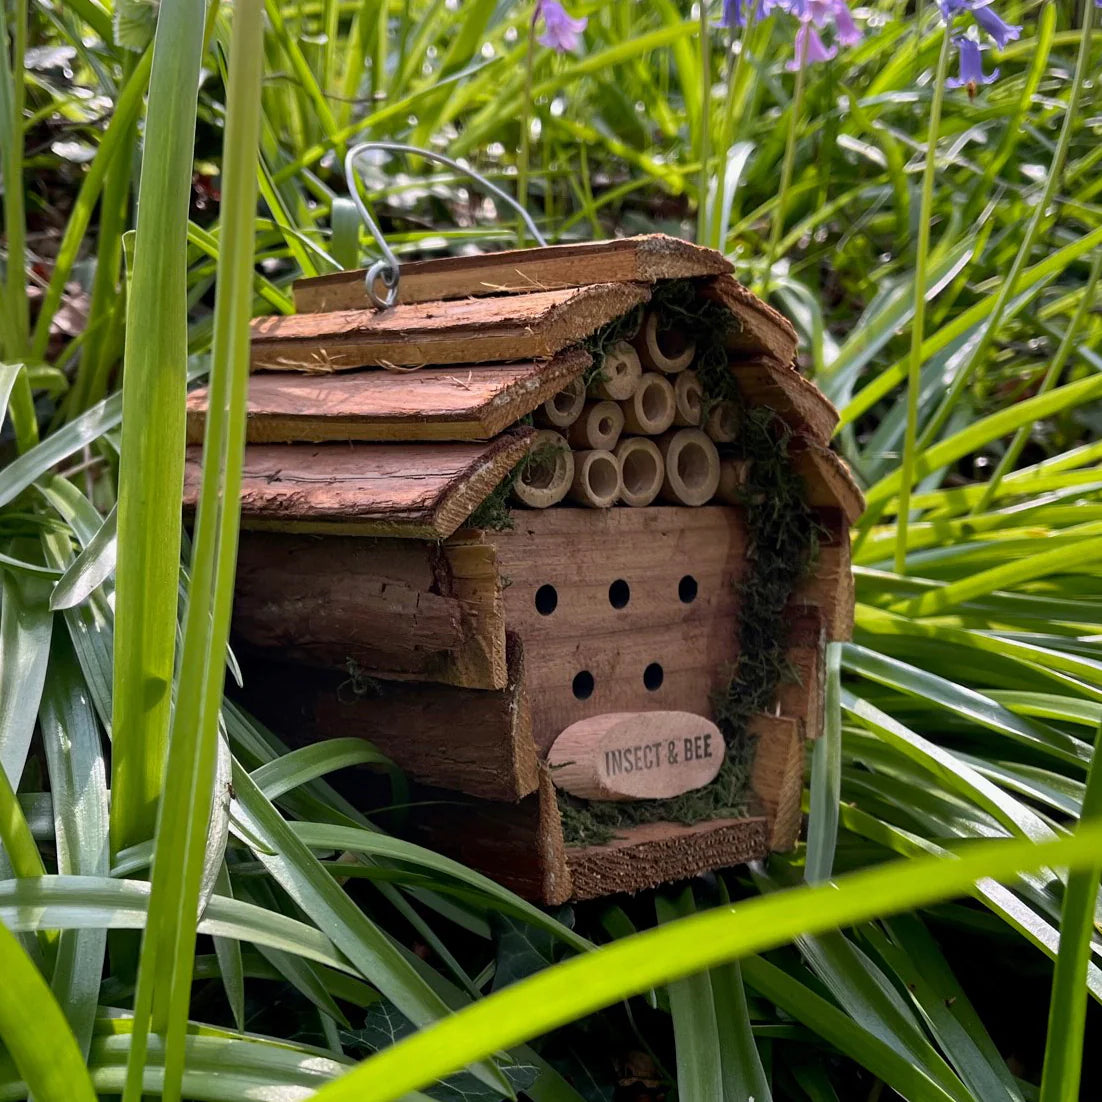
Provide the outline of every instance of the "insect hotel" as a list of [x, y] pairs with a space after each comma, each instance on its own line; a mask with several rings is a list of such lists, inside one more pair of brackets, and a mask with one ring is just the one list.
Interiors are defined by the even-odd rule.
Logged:
[[[663, 235], [403, 264], [397, 305], [373, 309], [361, 271], [299, 281], [294, 316], [259, 319], [254, 328], [234, 630], [254, 711], [293, 740], [362, 735], [391, 757], [416, 784], [411, 819], [419, 840], [486, 873], [529, 898], [549, 903], [633, 891], [788, 849], [798, 838], [805, 743], [823, 730], [824, 643], [849, 637], [853, 603], [847, 530], [862, 509], [861, 493], [828, 445], [837, 413], [794, 366], [796, 339], [791, 324], [735, 281], [723, 256]], [[189, 401], [189, 439], [201, 440], [206, 396], [197, 390]], [[194, 505], [201, 453], [189, 451], [187, 493]]]

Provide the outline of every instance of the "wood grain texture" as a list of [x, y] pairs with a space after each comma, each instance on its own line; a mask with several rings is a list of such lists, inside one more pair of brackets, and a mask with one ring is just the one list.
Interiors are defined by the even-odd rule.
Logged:
[[506, 686], [504, 616], [493, 548], [459, 542], [444, 547], [425, 541], [243, 532], [240, 541], [233, 626], [238, 644], [283, 660], [348, 672], [349, 664], [374, 678], [404, 678], [499, 690]]
[[815, 606], [821, 614], [827, 638], [832, 641], [845, 641], [852, 637], [854, 618], [855, 591], [851, 560], [850, 531], [844, 517], [838, 510], [819, 511], [819, 522], [823, 531], [823, 538], [819, 546], [817, 560], [810, 575], [797, 585], [789, 607], [793, 612], [801, 606]]
[[767, 359], [731, 360], [730, 367], [736, 378], [741, 394], [749, 405], [765, 406], [777, 412], [792, 430], [825, 446], [829, 443], [839, 419], [837, 411], [815, 385], [792, 368], [768, 360]]
[[509, 637], [508, 682], [501, 691], [468, 689], [426, 682], [357, 680], [344, 673], [309, 669], [253, 658], [245, 660], [247, 703], [254, 715], [279, 730], [293, 727], [295, 741], [300, 744], [337, 737], [357, 737], [371, 742], [401, 767], [412, 780], [489, 800], [515, 802], [536, 790], [540, 779], [524, 685], [523, 651], [517, 638]]
[[[615, 240], [553, 246], [402, 263], [400, 270], [399, 305], [439, 300], [578, 287], [596, 283], [637, 282], [716, 275], [729, 272], [732, 266], [721, 254], [666, 235], [656, 234]], [[365, 269], [300, 280], [294, 284], [295, 309], [300, 313], [371, 308], [364, 285]]]
[[801, 796], [803, 781], [804, 737], [802, 721], [788, 716], [757, 715], [752, 719], [747, 732], [758, 741], [750, 780], [755, 794], [764, 806], [769, 820], [769, 848], [775, 852], [793, 848], [798, 840], [801, 820]]
[[730, 351], [742, 357], [765, 357], [784, 367], [788, 367], [794, 362], [798, 342], [796, 332], [788, 319], [756, 296], [728, 273], [713, 278], [702, 284], [701, 297], [721, 303], [735, 316], [739, 324], [729, 335], [726, 344]]
[[750, 817], [742, 820], [719, 819], [687, 826], [673, 823], [644, 824], [626, 829], [621, 837], [601, 846], [566, 848], [566, 859], [571, 881], [573, 900], [596, 898], [622, 892], [636, 892], [717, 869], [735, 866], [767, 855], [770, 849], [769, 825], [765, 817]]
[[[525, 454], [530, 429], [516, 429], [487, 443], [393, 444], [250, 445], [246, 450], [241, 495], [241, 523], [244, 528], [307, 532], [442, 538], [450, 536]], [[199, 489], [201, 448], [188, 447], [184, 493], [185, 508], [194, 509]]]
[[[607, 711], [671, 710], [711, 716], [710, 695], [726, 681], [728, 667], [737, 657], [738, 596], [733, 585], [745, 576], [747, 537], [742, 511], [725, 506], [595, 510], [562, 508], [514, 514], [515, 529], [487, 536], [496, 547], [503, 580], [507, 624], [525, 641], [535, 740], [543, 752], [569, 724]], [[554, 586], [557, 602], [551, 615], [542, 615], [535, 598], [542, 586]], [[583, 671], [593, 676], [592, 694], [580, 700], [574, 693], [574, 678]], [[661, 667], [661, 685], [646, 689], [643, 676], [654, 663]], [[691, 602], [682, 600], [678, 589], [686, 576], [696, 585]]]
[[[559, 392], [567, 383], [580, 377], [591, 364], [590, 354], [579, 348], [563, 351], [547, 361], [457, 367], [435, 367], [407, 373], [370, 370], [321, 376], [289, 372], [253, 374], [249, 382], [246, 434], [250, 443], [411, 440], [418, 441], [484, 440], [493, 437]], [[187, 428], [189, 443], [201, 443], [208, 402], [206, 386], [191, 392], [188, 399]]]
[[695, 714], [672, 711], [606, 713], [573, 723], [558, 736], [548, 753], [547, 760], [555, 786], [585, 800], [626, 800], [668, 798], [709, 784], [716, 776], [725, 756], [725, 744], [717, 725]]
[[841, 510], [850, 526], [856, 522], [864, 512], [865, 504], [863, 495], [845, 461], [830, 449], [804, 436], [794, 441], [790, 451], [793, 469], [803, 482], [805, 502], [813, 508], [836, 508]]
[[385, 310], [347, 310], [258, 319], [252, 323], [251, 369], [323, 374], [360, 367], [422, 367], [428, 365], [480, 364], [548, 359], [649, 298], [649, 286], [642, 283], [602, 283], [575, 289], [545, 291], [488, 299], [473, 299], [405, 305]]

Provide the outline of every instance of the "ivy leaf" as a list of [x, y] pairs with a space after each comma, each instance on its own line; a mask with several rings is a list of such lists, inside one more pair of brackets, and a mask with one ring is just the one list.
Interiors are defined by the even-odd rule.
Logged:
[[[491, 917], [491, 927], [495, 934], [496, 950], [496, 966], [492, 990], [497, 991], [555, 963], [561, 953], [561, 943], [549, 932], [508, 916], [498, 914]], [[552, 915], [562, 924], [573, 928], [574, 918], [572, 909], [564, 906]]]

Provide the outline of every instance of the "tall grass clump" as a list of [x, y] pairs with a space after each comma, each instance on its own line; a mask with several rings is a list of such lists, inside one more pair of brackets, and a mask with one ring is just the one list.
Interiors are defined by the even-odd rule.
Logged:
[[[3, 1099], [447, 1099], [609, 1100], [633, 1089], [688, 1102], [845, 1099], [1069, 1102], [1100, 1090], [1093, 1035], [1102, 988], [1098, 915], [1100, 783], [1093, 756], [1102, 718], [1102, 396], [1097, 74], [1102, 68], [1095, 4], [949, 0], [911, 10], [883, 0], [852, 10], [841, 0], [725, 0], [711, 5], [407, 0], [199, 3], [189, 0], [7, 0], [0, 54], [0, 412], [0, 1078]], [[806, 842], [792, 853], [657, 892], [547, 913], [457, 863], [380, 829], [412, 815], [400, 774], [373, 747], [351, 737], [292, 749], [233, 701], [242, 674], [229, 644], [251, 315], [292, 312], [292, 280], [366, 262], [372, 248], [343, 189], [343, 155], [363, 138], [423, 146], [458, 158], [522, 197], [551, 241], [664, 230], [724, 250], [745, 280], [797, 322], [802, 367], [840, 408], [836, 443], [865, 489], [868, 509], [853, 531], [857, 610], [853, 640], [828, 650], [825, 732], [808, 757]], [[366, 165], [366, 187], [396, 253], [411, 259], [513, 241], [514, 222], [450, 170], [396, 154]], [[181, 522], [185, 390], [202, 376], [210, 389], [200, 502], [190, 535]], [[353, 806], [327, 776], [357, 766], [382, 774], [391, 792]]]

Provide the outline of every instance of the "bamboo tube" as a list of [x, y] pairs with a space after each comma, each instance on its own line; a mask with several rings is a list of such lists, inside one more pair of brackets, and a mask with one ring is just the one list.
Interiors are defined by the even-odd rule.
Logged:
[[531, 438], [529, 445], [529, 460], [522, 465], [513, 486], [513, 495], [523, 504], [532, 508], [546, 508], [560, 502], [570, 489], [575, 473], [574, 457], [565, 438], [558, 433], [550, 430], [537, 430]]
[[620, 469], [614, 454], [604, 450], [586, 450], [574, 453], [575, 469], [573, 481], [569, 493], [571, 499], [583, 505], [595, 508], [607, 508], [614, 504], [620, 493]]
[[605, 351], [603, 360], [600, 367], [600, 380], [594, 383], [592, 388], [595, 394], [602, 398], [620, 401], [628, 399], [635, 390], [642, 375], [642, 367], [638, 354], [628, 341], [617, 341], [610, 345]]
[[620, 437], [624, 426], [624, 412], [615, 401], [602, 401], [588, 404], [579, 419], [570, 426], [567, 436], [572, 447], [579, 450], [595, 449], [611, 451]]
[[718, 443], [731, 443], [737, 438], [739, 425], [739, 412], [734, 402], [723, 400], [713, 405], [704, 422], [704, 430], [711, 439]]
[[573, 380], [562, 390], [544, 403], [534, 411], [534, 419], [537, 424], [552, 429], [565, 429], [575, 422], [581, 414], [585, 404], [585, 385], [581, 377]]
[[749, 461], [723, 457], [720, 461], [720, 478], [716, 496], [722, 501], [729, 504], [743, 504], [745, 500], [745, 489], [748, 479]]
[[676, 411], [673, 424], [680, 427], [695, 427], [700, 425], [702, 413], [702, 390], [695, 371], [688, 370], [676, 376], [674, 383], [674, 388]]
[[666, 501], [692, 506], [703, 505], [715, 495], [720, 480], [720, 461], [714, 442], [700, 429], [686, 428], [665, 435], [658, 442], [665, 464], [665, 473], [661, 495]]
[[644, 437], [626, 437], [617, 444], [614, 453], [620, 466], [621, 478], [621, 499], [627, 506], [640, 507], [650, 505], [661, 491], [664, 475], [664, 463], [659, 449], [651, 439]]
[[696, 350], [696, 342], [680, 328], [659, 329], [659, 314], [652, 312], [646, 315], [640, 330], [633, 343], [645, 368], [669, 374], [676, 374], [686, 369], [692, 363]]
[[663, 375], [649, 371], [641, 377], [639, 384], [632, 396], [622, 404], [625, 418], [625, 429], [630, 433], [646, 435], [658, 435], [664, 432], [672, 425], [676, 410], [673, 387]]

